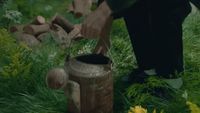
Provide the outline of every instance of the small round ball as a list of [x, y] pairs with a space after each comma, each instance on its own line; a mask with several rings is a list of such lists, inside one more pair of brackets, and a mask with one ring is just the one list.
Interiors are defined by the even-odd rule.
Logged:
[[62, 88], [66, 85], [68, 80], [68, 76], [65, 71], [64, 69], [60, 68], [56, 68], [51, 70], [47, 73], [46, 80], [47, 86], [52, 89], [58, 89]]

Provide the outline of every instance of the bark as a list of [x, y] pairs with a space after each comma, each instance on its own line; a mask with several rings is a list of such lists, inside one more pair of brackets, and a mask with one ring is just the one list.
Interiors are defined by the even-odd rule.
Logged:
[[10, 32], [12, 33], [19, 32], [23, 32], [24, 25], [13, 25], [15, 26], [11, 26], [9, 29]]
[[68, 38], [72, 40], [78, 40], [83, 38], [83, 37], [81, 33], [81, 25], [77, 25], [79, 24], [75, 25], [74, 24], [74, 29], [69, 33], [68, 34]]
[[52, 24], [56, 24], [60, 26], [68, 33], [72, 30], [73, 30], [74, 27], [73, 24], [71, 24], [68, 20], [61, 16], [57, 15], [55, 16], [54, 16], [52, 20]]
[[50, 28], [49, 24], [45, 24], [41, 25], [29, 25], [25, 26], [23, 30], [24, 30], [25, 33], [31, 34], [35, 36], [37, 36], [42, 33], [48, 32], [50, 29]]
[[45, 40], [51, 36], [50, 32], [45, 32], [47, 33], [43, 33], [39, 35], [36, 37], [40, 42], [44, 42], [44, 40]]
[[16, 38], [18, 42], [22, 42], [29, 46], [29, 47], [33, 47], [39, 45], [40, 43], [34, 36], [29, 34], [18, 32], [17, 31], [14, 35]]
[[52, 29], [51, 33], [56, 43], [58, 43], [62, 48], [66, 48], [70, 46], [71, 41], [72, 40], [68, 38], [68, 33], [60, 26], [55, 24], [53, 25], [57, 27], [56, 30], [53, 31]]
[[73, 12], [75, 15], [75, 16], [79, 18], [79, 17], [86, 16], [91, 12], [92, 0], [74, 0], [72, 4], [73, 8]]

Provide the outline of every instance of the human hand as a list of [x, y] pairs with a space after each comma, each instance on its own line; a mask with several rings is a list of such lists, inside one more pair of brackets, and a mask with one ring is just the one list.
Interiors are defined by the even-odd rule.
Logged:
[[82, 27], [81, 32], [84, 37], [89, 38], [95, 38], [104, 36], [105, 38], [105, 34], [108, 29], [109, 25], [113, 19], [111, 15], [112, 12], [107, 3], [104, 1], [99, 7], [86, 18], [82, 25]]

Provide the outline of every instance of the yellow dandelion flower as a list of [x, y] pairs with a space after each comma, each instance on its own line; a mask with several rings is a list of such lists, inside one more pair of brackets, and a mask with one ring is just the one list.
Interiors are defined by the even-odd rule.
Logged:
[[141, 107], [142, 106], [137, 106], [133, 107], [130, 107], [129, 113], [147, 113], [147, 110], [146, 109]]
[[186, 102], [186, 103], [189, 107], [189, 108], [191, 111], [191, 113], [200, 113], [200, 108], [195, 104], [189, 101]]
[[153, 113], [156, 113], [156, 109], [155, 110], [154, 108]]

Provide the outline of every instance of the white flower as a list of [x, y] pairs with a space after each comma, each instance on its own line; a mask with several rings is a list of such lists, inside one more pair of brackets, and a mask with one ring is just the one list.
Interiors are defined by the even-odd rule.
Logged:
[[186, 90], [185, 90], [183, 94], [182, 93], [182, 97], [186, 99], [187, 100], [188, 98], [188, 94]]
[[15, 23], [20, 23], [21, 21], [22, 13], [18, 11], [14, 10], [6, 10], [5, 14], [3, 16], [8, 19], [14, 22]]

